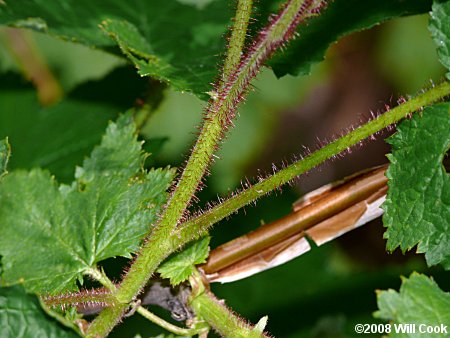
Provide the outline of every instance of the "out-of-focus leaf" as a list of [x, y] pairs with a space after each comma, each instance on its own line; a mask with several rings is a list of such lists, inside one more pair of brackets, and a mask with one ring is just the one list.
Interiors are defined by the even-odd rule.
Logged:
[[202, 8], [208, 4], [216, 0], [176, 0], [181, 3], [190, 5], [195, 6], [199, 8]]
[[132, 106], [137, 97], [144, 95], [149, 88], [145, 79], [140, 79], [131, 67], [117, 69], [101, 80], [88, 82], [78, 87], [57, 105], [50, 107], [43, 107], [39, 104], [35, 92], [31, 86], [25, 85], [19, 77], [10, 73], [0, 77], [0, 137], [8, 137], [14, 154], [9, 165], [9, 169], [43, 167], [50, 170], [60, 181], [69, 182], [73, 179], [74, 166], [81, 164], [83, 159], [100, 140], [109, 120], [115, 119], [120, 111], [124, 111]]
[[450, 103], [445, 103], [426, 108], [421, 114], [415, 114], [411, 120], [406, 120], [399, 125], [397, 133], [387, 140], [392, 146], [392, 153], [388, 156], [391, 163], [387, 172], [389, 189], [386, 201], [383, 207], [385, 211], [383, 221], [388, 230], [384, 233], [387, 240], [387, 248], [392, 251], [399, 246], [403, 251], [408, 250], [418, 244], [417, 253], [425, 253], [428, 265], [442, 264], [446, 269], [450, 269], [450, 178], [442, 163], [444, 156], [450, 145]]
[[418, 93], [423, 87], [423, 86], [430, 83], [430, 79], [436, 82], [440, 81], [445, 73], [445, 69], [439, 61], [435, 48], [435, 44], [427, 28], [429, 19], [429, 15], [425, 14], [392, 20], [383, 25], [377, 34], [375, 51], [377, 67], [383, 78], [387, 80], [393, 87], [394, 91], [400, 93]]
[[[432, 8], [429, 29], [437, 46], [437, 50], [439, 58], [442, 64], [450, 71], [450, 6], [450, 1], [434, 1]], [[447, 78], [450, 79], [450, 72], [447, 74]]]
[[193, 272], [194, 266], [205, 262], [209, 252], [209, 245], [210, 237], [207, 236], [191, 244], [182, 251], [169, 258], [158, 269], [158, 271], [162, 277], [170, 279], [171, 285], [176, 285], [188, 279]]
[[67, 0], [52, 2], [37, 0], [8, 1], [0, 7], [0, 23], [37, 30], [99, 48], [120, 53], [118, 45], [134, 64], [142, 75], [150, 75], [170, 84], [175, 90], [192, 92], [204, 99], [208, 98], [206, 93], [217, 72], [218, 56], [224, 51], [225, 43], [223, 36], [232, 15], [231, 9], [227, 2], [214, 1], [201, 8], [183, 4], [175, 0], [163, 1], [136, 1], [128, 2], [120, 0], [107, 1]]
[[364, 1], [356, 0], [336, 0], [328, 2], [327, 6], [320, 15], [308, 21], [307, 25], [299, 26], [298, 31], [299, 37], [288, 45], [285, 51], [278, 53], [273, 60], [269, 62], [278, 77], [288, 74], [296, 75], [299, 74], [309, 74], [311, 67], [314, 63], [322, 61], [325, 53], [329, 46], [342, 37], [351, 33], [372, 27], [384, 21], [401, 16], [410, 15], [429, 12], [431, 5], [431, 0], [368, 0]]
[[126, 115], [119, 118], [117, 122], [110, 124], [100, 146], [96, 147], [89, 158], [76, 171], [76, 180], [70, 186], [64, 185], [59, 186], [48, 172], [36, 169], [29, 172], [15, 171], [4, 178], [0, 185], [0, 222], [2, 226], [0, 241], [0, 253], [3, 257], [3, 269], [2, 280], [7, 284], [23, 283], [28, 291], [53, 293], [74, 288], [76, 279], [81, 279], [83, 274], [95, 267], [96, 263], [107, 258], [118, 256], [130, 257], [130, 253], [137, 250], [143, 237], [149, 230], [166, 198], [166, 190], [174, 175], [173, 170], [163, 169], [145, 171], [141, 168], [146, 155], [141, 150], [141, 144], [136, 140], [135, 127], [130, 116]]
[[5, 288], [0, 288], [0, 336], [5, 338], [20, 337], [26, 338], [30, 337], [49, 338], [72, 338], [79, 337], [75, 332], [63, 327], [45, 315], [39, 304], [36, 296], [27, 294], [20, 286]]
[[[433, 334], [420, 332], [419, 325], [438, 327], [442, 325], [448, 326], [450, 322], [450, 294], [441, 290], [437, 284], [427, 276], [413, 272], [409, 279], [403, 278], [399, 293], [392, 289], [385, 291], [377, 291], [377, 301], [379, 310], [374, 315], [376, 317], [391, 321], [392, 325], [392, 331], [389, 337], [401, 337], [422, 338], [434, 336]], [[395, 332], [400, 324], [414, 324], [416, 327], [416, 333], [408, 333]], [[435, 334], [436, 337], [443, 337], [448, 336], [445, 331], [440, 334]]]
[[[29, 43], [34, 44], [38, 52], [63, 89], [66, 93], [83, 83], [90, 80], [96, 80], [105, 76], [117, 67], [122, 66], [126, 63], [125, 59], [119, 56], [97, 49], [93, 49], [81, 44], [62, 40], [46, 34], [33, 31], [27, 30], [26, 35], [29, 39]], [[23, 73], [10, 49], [6, 37], [7, 28], [0, 28], [0, 72], [5, 73], [9, 71], [19, 73]]]
[[7, 167], [10, 155], [10, 146], [8, 142], [8, 141], [7, 137], [6, 139], [0, 141], [0, 178], [4, 176], [7, 172]]

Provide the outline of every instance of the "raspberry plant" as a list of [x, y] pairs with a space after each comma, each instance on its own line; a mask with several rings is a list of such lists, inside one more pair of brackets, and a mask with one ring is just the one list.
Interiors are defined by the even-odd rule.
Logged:
[[[402, 120], [395, 135], [387, 140], [393, 146], [387, 173], [389, 189], [384, 209], [385, 236], [388, 250], [410, 250], [417, 245], [417, 253], [424, 253], [428, 265], [450, 269], [450, 182], [443, 161], [450, 144], [450, 82], [444, 81], [410, 97], [317, 150], [274, 169], [273, 173], [247, 181], [241, 190], [199, 212], [192, 212], [208, 171], [229, 131], [239, 121], [237, 111], [251, 89], [251, 82], [266, 65], [278, 76], [308, 74], [313, 64], [321, 61], [329, 45], [346, 35], [398, 17], [431, 12], [429, 30], [435, 42], [440, 61], [450, 70], [450, 1], [402, 0], [377, 1], [311, 0], [268, 1], [255, 4], [250, 0], [237, 0], [233, 20], [227, 2], [215, 1], [201, 3], [182, 1], [73, 1], [8, 1], [0, 2], [0, 22], [6, 26], [34, 30], [116, 54], [131, 63], [142, 79], [136, 79], [128, 68], [77, 88], [56, 105], [38, 106], [28, 88], [18, 93], [12, 90], [20, 86], [16, 78], [5, 74], [2, 87], [23, 117], [23, 126], [17, 125], [6, 103], [1, 109], [4, 139], [1, 144], [0, 218], [1, 222], [0, 250], [1, 264], [0, 315], [4, 337], [72, 337], [78, 334], [88, 337], [105, 337], [126, 317], [138, 313], [176, 335], [205, 337], [211, 329], [224, 337], [269, 337], [266, 316], [254, 326], [238, 316], [212, 293], [196, 265], [204, 263], [208, 256], [209, 232], [212, 226], [319, 165]], [[197, 139], [186, 162], [178, 172], [170, 168], [149, 168], [150, 153], [160, 148], [159, 140], [150, 140], [143, 146], [138, 134], [162, 99], [165, 87], [182, 92], [188, 92], [205, 101], [203, 120]], [[427, 276], [415, 274], [403, 281], [399, 294], [392, 290], [379, 292], [377, 317], [394, 322], [428, 321], [430, 325], [449, 324], [449, 295]], [[185, 302], [189, 319], [184, 327], [178, 327], [158, 317], [141, 304], [149, 282], [157, 274], [173, 287], [188, 290]], [[21, 52], [14, 43], [25, 40], [23, 31], [6, 29], [6, 34], [23, 70], [38, 88], [41, 102], [48, 105], [60, 99], [60, 91], [46, 70], [45, 65], [28, 42], [28, 52]], [[130, 259], [119, 280], [114, 280], [101, 267], [103, 261], [119, 256]], [[83, 309], [97, 308], [100, 314], [88, 320], [82, 317]], [[109, 88], [116, 78], [129, 79], [123, 88]], [[421, 307], [421, 316], [412, 316], [411, 307]], [[14, 147], [21, 142], [27, 144], [22, 153]], [[34, 101], [35, 110], [20, 109]], [[423, 299], [431, 300], [425, 310], [422, 305]], [[104, 131], [105, 121], [115, 119]], [[69, 172], [76, 165], [74, 181]], [[56, 179], [51, 171], [60, 173]]]

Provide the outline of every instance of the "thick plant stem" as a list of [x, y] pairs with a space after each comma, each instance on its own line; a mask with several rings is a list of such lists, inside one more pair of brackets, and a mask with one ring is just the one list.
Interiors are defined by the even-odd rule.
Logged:
[[450, 95], [450, 82], [445, 82], [388, 111], [369, 122], [320, 149], [308, 156], [292, 164], [227, 200], [199, 216], [183, 224], [177, 234], [178, 237], [182, 239], [183, 244], [200, 237], [206, 234], [210, 226], [216, 223], [235, 212], [244, 206], [249, 204], [268, 193], [285, 184], [316, 166], [372, 135], [382, 130], [388, 126], [399, 121], [408, 115], [449, 95]]
[[[223, 135], [223, 126], [227, 123], [226, 108], [219, 112], [212, 108], [215, 103], [215, 99], [211, 99], [208, 105], [207, 114], [203, 128], [181, 177], [163, 215], [160, 226], [174, 228], [182, 216], [185, 210], [196, 190], [211, 160], [212, 155], [216, 149], [219, 142]], [[228, 83], [231, 73], [235, 71], [241, 60], [247, 29], [252, 7], [252, 0], [239, 0], [236, 13], [235, 20], [223, 69], [222, 79], [219, 83], [219, 87], [223, 87]]]
[[117, 305], [113, 307], [109, 307], [103, 310], [90, 325], [86, 334], [86, 337], [92, 338], [105, 337], [119, 322], [125, 313], [130, 304], [122, 304]]
[[[280, 14], [272, 20], [268, 27], [261, 32], [259, 40], [240, 64], [220, 86], [209, 102], [203, 127], [179, 181], [164, 211], [157, 228], [170, 235], [182, 218], [185, 211], [196, 191], [204, 174], [210, 163], [213, 155], [228, 128], [232, 123], [237, 105], [242, 100], [251, 80], [255, 77], [265, 60], [283, 43], [287, 42], [289, 38], [293, 36], [295, 28], [301, 20], [310, 15], [311, 11], [323, 2], [316, 0], [291, 0]], [[235, 62], [235, 56], [232, 56], [229, 62]]]
[[239, 63], [241, 59], [246, 36], [247, 29], [252, 9], [253, 0], [238, 0], [237, 9], [231, 36], [229, 42], [226, 59], [224, 63], [222, 74], [222, 81], [224, 82], [228, 79], [232, 72], [236, 68]]
[[157, 225], [116, 292], [116, 298], [121, 304], [115, 307], [103, 310], [91, 325], [88, 331], [88, 337], [105, 336], [120, 319], [128, 305], [144, 286], [158, 266], [166, 257], [180, 246], [178, 238], [174, 237], [174, 232], [211, 161], [212, 156], [224, 134], [232, 122], [237, 105], [245, 93], [251, 80], [255, 77], [264, 61], [282, 44], [288, 41], [294, 34], [295, 27], [306, 17], [310, 15], [322, 2], [322, 0], [290, 0], [278, 16], [273, 18], [267, 28], [263, 29], [255, 45], [225, 83], [218, 88], [217, 97], [213, 97], [209, 102], [204, 125], [181, 177]]
[[189, 303], [197, 318], [205, 321], [210, 325], [223, 337], [252, 337], [257, 338], [266, 336], [263, 331], [267, 321], [267, 317], [261, 319], [256, 326], [251, 325], [234, 313], [231, 309], [227, 308], [223, 301], [218, 300], [211, 292], [206, 290], [202, 282], [202, 278], [196, 269], [189, 279], [191, 285], [192, 291], [190, 298]]
[[222, 337], [234, 337], [251, 338], [268, 337], [254, 326], [247, 323], [241, 318], [239, 317], [229, 309], [209, 291], [206, 291], [196, 297], [189, 303], [196, 314], [196, 315], [208, 322]]

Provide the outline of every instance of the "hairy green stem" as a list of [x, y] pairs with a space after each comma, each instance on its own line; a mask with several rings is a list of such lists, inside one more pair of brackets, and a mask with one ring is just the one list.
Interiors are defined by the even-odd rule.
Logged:
[[[309, 16], [311, 11], [320, 4], [323, 0], [291, 0], [276, 19], [269, 24], [268, 28], [264, 29], [257, 44], [250, 50], [248, 55], [236, 68], [226, 81], [222, 83], [214, 97], [209, 101], [203, 127], [182, 174], [155, 230], [161, 229], [165, 232], [175, 229], [196, 191], [203, 176], [211, 161], [212, 157], [225, 133], [232, 122], [237, 105], [242, 99], [251, 81], [256, 75], [264, 62], [281, 44], [286, 42], [291, 37], [296, 26], [304, 17]], [[230, 62], [235, 62], [236, 55], [234, 53], [230, 58]], [[231, 45], [235, 45], [232, 40]]]
[[107, 290], [91, 289], [93, 290], [87, 290], [76, 292], [69, 293], [55, 296], [42, 297], [42, 301], [48, 306], [53, 308], [58, 307], [64, 308], [69, 306], [85, 304], [89, 303], [93, 305], [98, 304], [105, 306], [113, 306], [116, 301], [115, 297]]
[[199, 295], [192, 300], [190, 304], [196, 315], [202, 318], [212, 326], [221, 336], [225, 337], [248, 338], [267, 337], [254, 326], [247, 323], [230, 309], [225, 306], [223, 302], [219, 300], [209, 291], [206, 291]]
[[[214, 108], [215, 104], [215, 99], [210, 100], [204, 125], [185, 168], [173, 194], [169, 201], [159, 224], [159, 228], [174, 229], [181, 218], [184, 212], [195, 193], [198, 186], [208, 166], [220, 140], [223, 136], [224, 130], [223, 126], [227, 124], [227, 113], [228, 107], [232, 105], [235, 98], [230, 95], [225, 95], [225, 99], [220, 101], [227, 101], [223, 109]], [[253, 0], [239, 0], [231, 37], [229, 43], [229, 47], [224, 65], [224, 71], [220, 85], [223, 89], [228, 83], [231, 72], [235, 70], [240, 62]]]
[[251, 325], [234, 313], [231, 309], [227, 308], [223, 301], [218, 300], [211, 292], [206, 290], [203, 284], [201, 274], [196, 269], [189, 279], [192, 290], [189, 302], [192, 309], [198, 318], [204, 320], [216, 330], [222, 337], [251, 337], [256, 338], [263, 337], [267, 337], [263, 331], [268, 317], [263, 318], [256, 326]]
[[249, 188], [234, 196], [199, 216], [183, 224], [177, 233], [177, 237], [180, 238], [183, 245], [192, 240], [204, 236], [207, 232], [211, 225], [216, 223], [259, 198], [289, 182], [293, 179], [334, 156], [394, 123], [399, 121], [408, 115], [449, 95], [450, 95], [450, 82], [445, 82], [390, 110], [331, 143], [316, 151], [310, 155], [290, 165]]
[[86, 337], [91, 338], [95, 338], [104, 337], [118, 324], [120, 320], [126, 312], [126, 311], [130, 304], [122, 304], [124, 303], [111, 307], [105, 308], [94, 320], [90, 325], [86, 334]]
[[107, 276], [104, 272], [102, 268], [102, 270], [100, 270], [96, 268], [91, 268], [87, 270], [86, 274], [103, 285], [105, 287], [112, 292], [116, 292], [116, 286]]
[[181, 177], [158, 223], [148, 240], [144, 245], [132, 266], [115, 294], [117, 299], [122, 304], [103, 310], [90, 326], [87, 337], [106, 336], [119, 320], [132, 300], [145, 285], [153, 273], [162, 261], [182, 244], [178, 239], [173, 236], [177, 225], [182, 217], [202, 178], [220, 141], [231, 122], [237, 105], [245, 93], [252, 78], [256, 76], [263, 62], [283, 43], [293, 36], [295, 28], [301, 20], [310, 15], [310, 11], [323, 2], [318, 0], [290, 0], [278, 16], [270, 22], [269, 26], [261, 32], [258, 42], [229, 78], [219, 89], [216, 98], [212, 98], [209, 102], [204, 125]]
[[253, 0], [238, 0], [237, 9], [231, 36], [229, 42], [227, 53], [227, 57], [224, 63], [222, 74], [222, 79], [224, 83], [228, 79], [232, 72], [238, 65], [241, 59], [244, 45], [246, 37], [247, 29], [252, 9]]

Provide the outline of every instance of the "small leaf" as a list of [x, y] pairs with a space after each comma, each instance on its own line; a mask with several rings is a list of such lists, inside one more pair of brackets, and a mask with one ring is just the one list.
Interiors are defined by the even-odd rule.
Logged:
[[[401, 336], [414, 338], [427, 337], [431, 337], [430, 333], [419, 333], [419, 324], [434, 326], [448, 325], [450, 322], [450, 294], [441, 290], [437, 284], [430, 278], [422, 274], [414, 273], [408, 278], [403, 278], [399, 293], [392, 289], [385, 291], [377, 291], [377, 300], [379, 311], [373, 314], [375, 317], [390, 321], [393, 325], [404, 324], [415, 324], [417, 333]], [[400, 337], [395, 334], [395, 325], [390, 336]], [[436, 337], [441, 336], [437, 333]]]
[[268, 321], [268, 316], [265, 316], [261, 318], [255, 326], [252, 331], [253, 332], [257, 334], [263, 334], [263, 333]]
[[10, 174], [3, 179], [0, 185], [0, 222], [2, 226], [2, 234], [0, 238], [0, 253], [3, 257], [3, 281], [8, 284], [23, 283], [28, 291], [55, 293], [69, 289], [74, 289], [76, 278], [81, 279], [83, 274], [95, 267], [97, 262], [111, 257], [120, 256], [130, 257], [130, 254], [138, 249], [142, 239], [149, 230], [166, 198], [166, 190], [173, 177], [173, 170], [163, 169], [153, 169], [147, 172], [141, 168], [146, 154], [141, 153], [141, 144], [136, 140], [135, 127], [129, 115], [124, 115], [115, 123], [110, 124], [100, 146], [96, 147], [89, 158], [84, 161], [84, 166], [76, 169], [76, 180], [70, 186], [57, 184], [47, 171], [36, 169], [29, 172], [17, 171]]
[[[435, 42], [437, 46], [437, 51], [440, 61], [449, 71], [450, 69], [450, 1], [434, 1], [432, 8], [429, 29]], [[450, 72], [447, 74], [447, 78], [450, 79]]]
[[11, 150], [8, 141], [7, 137], [6, 139], [0, 141], [0, 178], [7, 174], [7, 167], [10, 156]]
[[62, 326], [47, 316], [42, 309], [36, 296], [32, 295], [26, 294], [22, 287], [17, 286], [8, 288], [0, 288], [0, 329], [2, 337], [28, 337], [51, 338], [74, 338], [79, 336], [72, 331]]
[[194, 266], [205, 262], [209, 252], [209, 245], [210, 237], [207, 236], [189, 245], [182, 251], [169, 258], [159, 267], [158, 271], [163, 278], [169, 278], [172, 285], [176, 285], [188, 279], [193, 272]]
[[109, 19], [103, 21], [100, 27], [114, 39], [124, 54], [136, 65], [138, 72], [141, 76], [150, 76], [161, 81], [170, 82], [174, 89], [182, 91], [188, 87], [187, 83], [181, 79], [172, 79], [170, 75], [177, 71], [175, 70], [177, 69], [163, 59], [159, 58], [152, 49], [149, 44], [134, 25], [126, 21], [122, 21]]
[[392, 154], [388, 155], [391, 164], [386, 174], [389, 180], [388, 184], [389, 188], [387, 198], [383, 207], [385, 211], [383, 222], [387, 228], [384, 237], [388, 239], [387, 248], [391, 251], [399, 246], [403, 251], [408, 250], [418, 244], [417, 253], [426, 253], [426, 258], [428, 265], [442, 264], [446, 269], [450, 269], [450, 178], [442, 163], [444, 156], [450, 145], [450, 116], [449, 112], [450, 104], [446, 103], [426, 108], [422, 114], [415, 114], [411, 120], [406, 120], [399, 125], [398, 130], [388, 141], [392, 146]]

